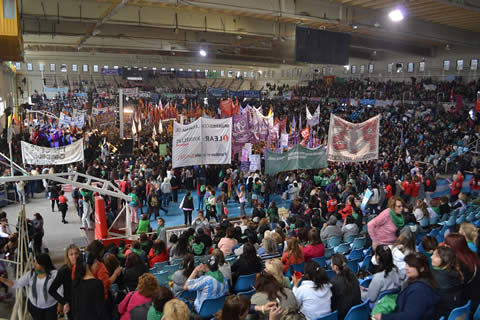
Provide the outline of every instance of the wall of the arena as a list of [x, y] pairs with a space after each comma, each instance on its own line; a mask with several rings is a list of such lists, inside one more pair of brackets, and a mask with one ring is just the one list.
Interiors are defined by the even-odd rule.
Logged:
[[[223, 87], [235, 90], [262, 89], [266, 87], [267, 83], [286, 84], [293, 86], [304, 84], [309, 80], [327, 75], [333, 75], [349, 79], [354, 78], [368, 78], [381, 81], [393, 80], [398, 81], [410, 81], [411, 77], [448, 81], [460, 76], [466, 81], [480, 78], [480, 70], [471, 70], [471, 60], [480, 58], [480, 53], [470, 49], [454, 48], [447, 50], [443, 48], [436, 50], [434, 57], [423, 57], [389, 52], [380, 54], [384, 58], [376, 60], [366, 60], [351, 58], [348, 66], [317, 65], [255, 64], [237, 62], [233, 65], [227, 61], [218, 61], [213, 58], [203, 59], [184, 59], [179, 57], [161, 56], [119, 55], [80, 53], [27, 53], [24, 63], [17, 63], [18, 72], [27, 78], [27, 85], [21, 86], [27, 96], [35, 90], [42, 92], [44, 83], [48, 86], [53, 86], [56, 82], [58, 86], [68, 85], [74, 88], [74, 83], [85, 79], [92, 85], [98, 86], [105, 84], [116, 86], [122, 81], [121, 77], [101, 76], [101, 68], [130, 67], [154, 68], [158, 70], [167, 69], [201, 71], [201, 72], [216, 71], [220, 74], [218, 79], [183, 79], [171, 80], [167, 79], [159, 80], [155, 85], [161, 87], [197, 87], [202, 86]], [[457, 63], [460, 59], [463, 63], [463, 70], [457, 70]], [[444, 68], [445, 59], [451, 63], [448, 72]], [[401, 72], [397, 72], [397, 66], [400, 62], [403, 66]], [[424, 63], [424, 71], [420, 71], [420, 63]], [[409, 63], [413, 63], [413, 70], [409, 70]], [[374, 65], [371, 73], [369, 65]], [[239, 81], [236, 76], [242, 77]]]
[[3, 63], [0, 63], [0, 116], [2, 116], [5, 108], [9, 107], [13, 108], [16, 101], [15, 74], [10, 68]]

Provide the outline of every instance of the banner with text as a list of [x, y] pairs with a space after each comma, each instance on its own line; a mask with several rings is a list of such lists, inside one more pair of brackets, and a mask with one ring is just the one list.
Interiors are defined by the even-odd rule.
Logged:
[[313, 149], [309, 149], [298, 144], [293, 147], [293, 148], [286, 152], [282, 153], [277, 153], [268, 149], [266, 150], [265, 169], [265, 174], [275, 174], [281, 172], [299, 169], [313, 169], [326, 168], [328, 165], [326, 152], [324, 147], [320, 147]]
[[215, 164], [231, 164], [232, 142], [232, 118], [220, 119], [210, 119], [202, 117], [187, 125], [174, 122], [173, 138], [172, 159], [173, 168], [196, 165]]
[[328, 137], [328, 161], [353, 162], [358, 162], [378, 159], [379, 139], [380, 115], [374, 117], [361, 123], [351, 123], [331, 114]]
[[55, 148], [41, 147], [22, 141], [21, 140], [22, 157], [23, 164], [46, 165], [57, 165], [68, 164], [84, 160], [83, 138], [71, 144], [66, 146]]

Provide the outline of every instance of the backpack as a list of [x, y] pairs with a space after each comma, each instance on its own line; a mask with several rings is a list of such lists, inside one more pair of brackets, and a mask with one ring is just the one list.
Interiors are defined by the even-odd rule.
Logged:
[[151, 301], [144, 304], [140, 305], [139, 305], [130, 310], [130, 319], [132, 320], [136, 320], [147, 319], [148, 312], [150, 307], [152, 306], [152, 302]]
[[151, 206], [153, 207], [157, 207], [159, 204], [158, 199], [156, 195], [153, 195], [151, 199]]

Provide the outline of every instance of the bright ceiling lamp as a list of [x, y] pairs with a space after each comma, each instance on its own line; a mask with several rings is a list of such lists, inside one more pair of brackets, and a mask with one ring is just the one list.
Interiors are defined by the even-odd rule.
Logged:
[[207, 56], [207, 52], [203, 49], [202, 48], [199, 52], [199, 53], [202, 57], [206, 57]]
[[404, 18], [404, 16], [401, 10], [399, 9], [395, 9], [391, 11], [388, 16], [389, 16], [390, 20], [392, 20], [394, 22], [398, 22], [403, 20]]

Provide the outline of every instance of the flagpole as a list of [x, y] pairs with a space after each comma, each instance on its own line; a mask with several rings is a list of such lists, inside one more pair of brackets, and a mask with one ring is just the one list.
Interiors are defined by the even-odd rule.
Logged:
[[9, 152], [10, 160], [11, 174], [12, 178], [14, 175], [14, 169], [13, 165], [12, 152], [12, 145], [11, 141], [7, 144], [9, 144]]
[[120, 139], [123, 139], [124, 137], [124, 115], [123, 96], [123, 89], [121, 88], [119, 88], [119, 111], [120, 129]]

